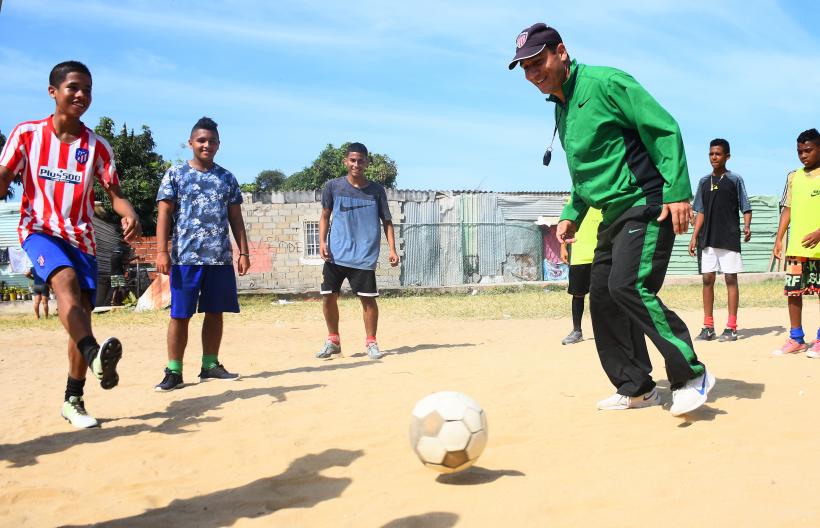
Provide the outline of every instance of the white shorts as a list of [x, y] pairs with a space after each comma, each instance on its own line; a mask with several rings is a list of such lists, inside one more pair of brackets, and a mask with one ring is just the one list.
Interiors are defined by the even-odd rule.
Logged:
[[701, 258], [701, 273], [721, 272], [725, 274], [735, 274], [743, 271], [743, 264], [740, 252], [717, 248], [707, 247], [702, 249]]

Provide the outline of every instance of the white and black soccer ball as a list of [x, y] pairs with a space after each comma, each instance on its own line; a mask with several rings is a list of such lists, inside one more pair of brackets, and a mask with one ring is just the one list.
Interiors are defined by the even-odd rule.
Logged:
[[418, 401], [412, 411], [409, 433], [411, 446], [423, 464], [442, 473], [452, 473], [464, 470], [474, 464], [486, 446], [488, 435], [486, 415], [480, 405], [473, 399], [459, 392], [445, 391], [431, 394]]

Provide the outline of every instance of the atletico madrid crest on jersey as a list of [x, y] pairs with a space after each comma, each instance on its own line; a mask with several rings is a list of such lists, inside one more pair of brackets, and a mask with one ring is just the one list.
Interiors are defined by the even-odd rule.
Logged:
[[84, 164], [88, 161], [89, 153], [88, 149], [81, 148], [77, 148], [75, 152], [75, 160], [80, 164]]
[[523, 32], [517, 37], [516, 42], [516, 47], [520, 49], [522, 47], [523, 47], [526, 42], [528, 37], [528, 33], [527, 32]]

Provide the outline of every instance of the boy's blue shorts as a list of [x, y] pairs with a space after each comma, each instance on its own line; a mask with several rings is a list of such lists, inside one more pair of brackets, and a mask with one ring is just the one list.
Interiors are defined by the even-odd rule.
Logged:
[[239, 308], [235, 273], [233, 265], [172, 265], [170, 277], [171, 305], [171, 317], [176, 319], [192, 317], [195, 312], [204, 313], [240, 312]]
[[75, 271], [79, 284], [80, 290], [89, 292], [92, 307], [94, 306], [96, 298], [97, 273], [98, 269], [96, 257], [83, 252], [63, 239], [41, 233], [32, 233], [23, 242], [23, 248], [32, 263], [36, 274], [48, 283], [52, 275], [58, 268], [69, 267]]

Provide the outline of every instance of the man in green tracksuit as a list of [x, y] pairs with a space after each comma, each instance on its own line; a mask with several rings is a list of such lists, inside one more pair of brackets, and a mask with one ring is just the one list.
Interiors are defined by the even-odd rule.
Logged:
[[597, 404], [600, 410], [617, 410], [646, 407], [662, 403], [650, 374], [652, 369], [644, 337], [648, 336], [664, 357], [673, 400], [670, 412], [678, 417], [702, 406], [716, 380], [697, 359], [686, 324], [656, 297], [665, 277], [675, 235], [687, 232], [692, 213], [689, 201], [692, 196], [681, 133], [675, 120], [637, 81], [623, 71], [611, 68], [583, 65], [571, 59], [557, 30], [540, 23], [523, 30], [516, 39], [516, 53], [509, 66], [510, 70], [520, 63], [526, 78], [555, 104], [555, 126], [565, 151], [572, 180], [571, 199], [564, 209], [556, 232], [562, 241], [574, 243], [575, 232], [590, 207], [602, 210], [603, 215], [591, 271], [590, 310], [597, 351], [603, 368], [617, 392]]

